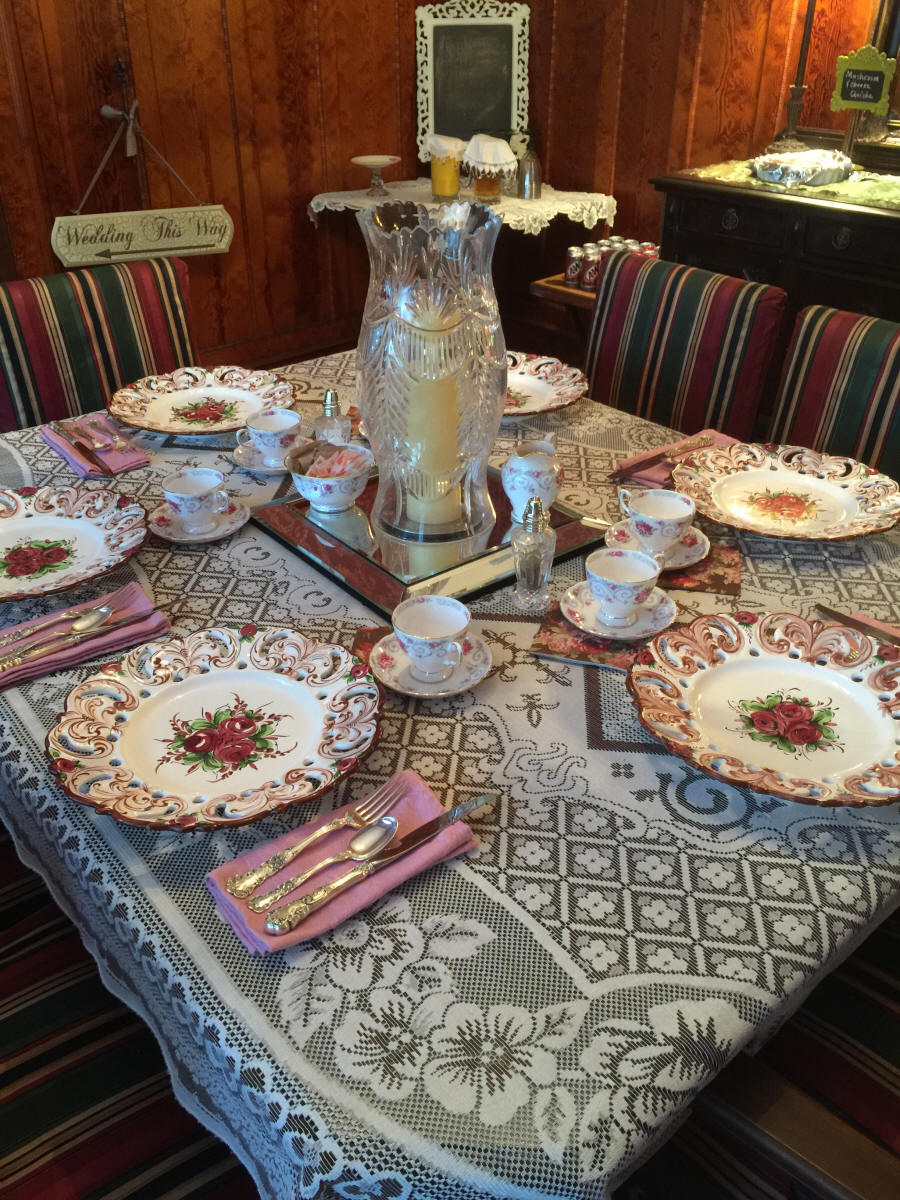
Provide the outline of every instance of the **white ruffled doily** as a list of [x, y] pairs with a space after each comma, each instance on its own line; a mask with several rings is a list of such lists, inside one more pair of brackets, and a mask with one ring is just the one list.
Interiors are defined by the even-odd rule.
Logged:
[[[611, 196], [600, 193], [558, 191], [544, 183], [540, 200], [526, 200], [504, 195], [494, 207], [508, 227], [530, 234], [537, 234], [547, 228], [555, 217], [563, 215], [591, 230], [600, 222], [613, 223], [616, 211], [616, 200]], [[372, 197], [367, 195], [365, 189], [317, 194], [308, 205], [308, 214], [315, 225], [321, 211], [366, 210], [393, 200], [423, 204], [430, 209], [439, 207], [431, 199], [431, 179], [421, 179], [387, 183], [389, 197]], [[473, 198], [467, 190], [462, 189], [461, 199]]]

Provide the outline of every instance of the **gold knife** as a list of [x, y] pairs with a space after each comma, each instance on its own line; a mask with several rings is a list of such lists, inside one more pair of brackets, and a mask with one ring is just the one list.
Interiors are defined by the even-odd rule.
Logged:
[[114, 622], [110, 622], [80, 634], [63, 634], [43, 642], [36, 646], [29, 646], [17, 654], [0, 656], [0, 673], [17, 667], [24, 662], [56, 653], [61, 650], [102, 636], [110, 631], [143, 621], [152, 614], [145, 613], [138, 615], [131, 615]]
[[351, 886], [430, 840], [439, 832], [476, 808], [493, 803], [499, 798], [496, 794], [485, 794], [461, 803], [411, 831], [398, 841], [390, 844], [383, 853], [349, 870], [332, 881], [295, 901], [270, 910], [265, 923], [266, 933], [278, 935], [287, 933], [314, 911]]
[[626, 479], [648, 467], [653, 466], [668, 460], [678, 460], [683, 456], [712, 444], [712, 436], [704, 434], [690, 440], [679, 446], [669, 446], [627, 467], [616, 468], [611, 474], [611, 478], [615, 480]]
[[111, 478], [115, 478], [115, 473], [101, 460], [87, 441], [76, 433], [72, 433], [66, 429], [57, 421], [52, 421], [48, 424], [55, 433], [71, 446], [79, 451], [88, 461], [105, 475]]
[[879, 628], [868, 621], [848, 615], [822, 604], [816, 604], [816, 610], [823, 616], [831, 620], [837, 621], [857, 631], [872, 637], [878, 643], [900, 646], [900, 635], [895, 634]]

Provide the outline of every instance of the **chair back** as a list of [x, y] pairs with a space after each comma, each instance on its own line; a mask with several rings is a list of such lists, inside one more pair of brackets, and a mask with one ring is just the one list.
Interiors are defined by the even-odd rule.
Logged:
[[136, 261], [79, 269], [44, 277], [0, 283], [0, 432], [103, 409], [115, 389], [141, 378], [197, 362], [188, 324], [188, 269], [182, 260], [174, 258]]
[[900, 325], [887, 320], [821, 306], [811, 306], [799, 312], [785, 361], [773, 421], [768, 435], [771, 441], [805, 446], [820, 451], [852, 457], [897, 478], [900, 474]]
[[653, 259], [625, 251], [608, 254], [602, 262], [585, 366], [592, 398], [688, 433], [704, 428], [717, 428], [743, 440], [751, 437], [788, 297], [779, 287], [748, 282], [697, 268]]

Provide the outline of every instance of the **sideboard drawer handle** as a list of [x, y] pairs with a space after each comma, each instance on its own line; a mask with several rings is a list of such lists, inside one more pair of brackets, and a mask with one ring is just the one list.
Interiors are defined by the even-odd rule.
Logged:
[[723, 214], [721, 220], [721, 227], [726, 231], [730, 232], [736, 229], [739, 224], [739, 216], [737, 210], [730, 206]]
[[843, 251], [850, 247], [852, 240], [852, 234], [851, 229], [845, 225], [838, 228], [832, 238], [832, 245], [836, 250]]

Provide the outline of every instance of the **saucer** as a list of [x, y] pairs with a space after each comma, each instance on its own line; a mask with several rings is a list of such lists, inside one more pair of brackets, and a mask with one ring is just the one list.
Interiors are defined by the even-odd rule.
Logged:
[[674, 621], [677, 611], [676, 603], [660, 588], [655, 588], [646, 602], [640, 606], [636, 622], [627, 626], [614, 626], [603, 623], [599, 618], [597, 601], [591, 592], [589, 582], [583, 581], [568, 590], [561, 602], [561, 611], [565, 618], [585, 633], [619, 641], [632, 641], [655, 635], [665, 629]]
[[[700, 562], [710, 552], [710, 543], [708, 537], [699, 529], [691, 526], [680, 539], [666, 551], [665, 570], [682, 569]], [[605, 534], [607, 547], [643, 551], [645, 546], [629, 527], [627, 521], [620, 521], [612, 526]]]
[[369, 658], [369, 668], [380, 683], [404, 695], [421, 698], [431, 698], [452, 696], [465, 691], [484, 678], [493, 663], [490, 649], [481, 637], [472, 633], [464, 638], [464, 647], [468, 642], [468, 649], [464, 649], [461, 663], [448, 678], [430, 683], [415, 679], [410, 672], [411, 662], [393, 632], [379, 640], [372, 649]]
[[288, 469], [283, 462], [277, 466], [272, 466], [264, 464], [264, 455], [254, 446], [250, 443], [243, 443], [237, 445], [232, 454], [232, 458], [240, 468], [251, 471], [261, 475], [281, 475], [286, 474]]
[[163, 539], [175, 543], [190, 544], [210, 542], [230, 536], [244, 525], [251, 515], [245, 503], [235, 500], [226, 512], [218, 516], [215, 528], [201, 533], [188, 533], [184, 531], [179, 518], [174, 515], [167, 502], [162, 502], [148, 514], [148, 525], [151, 532]]

